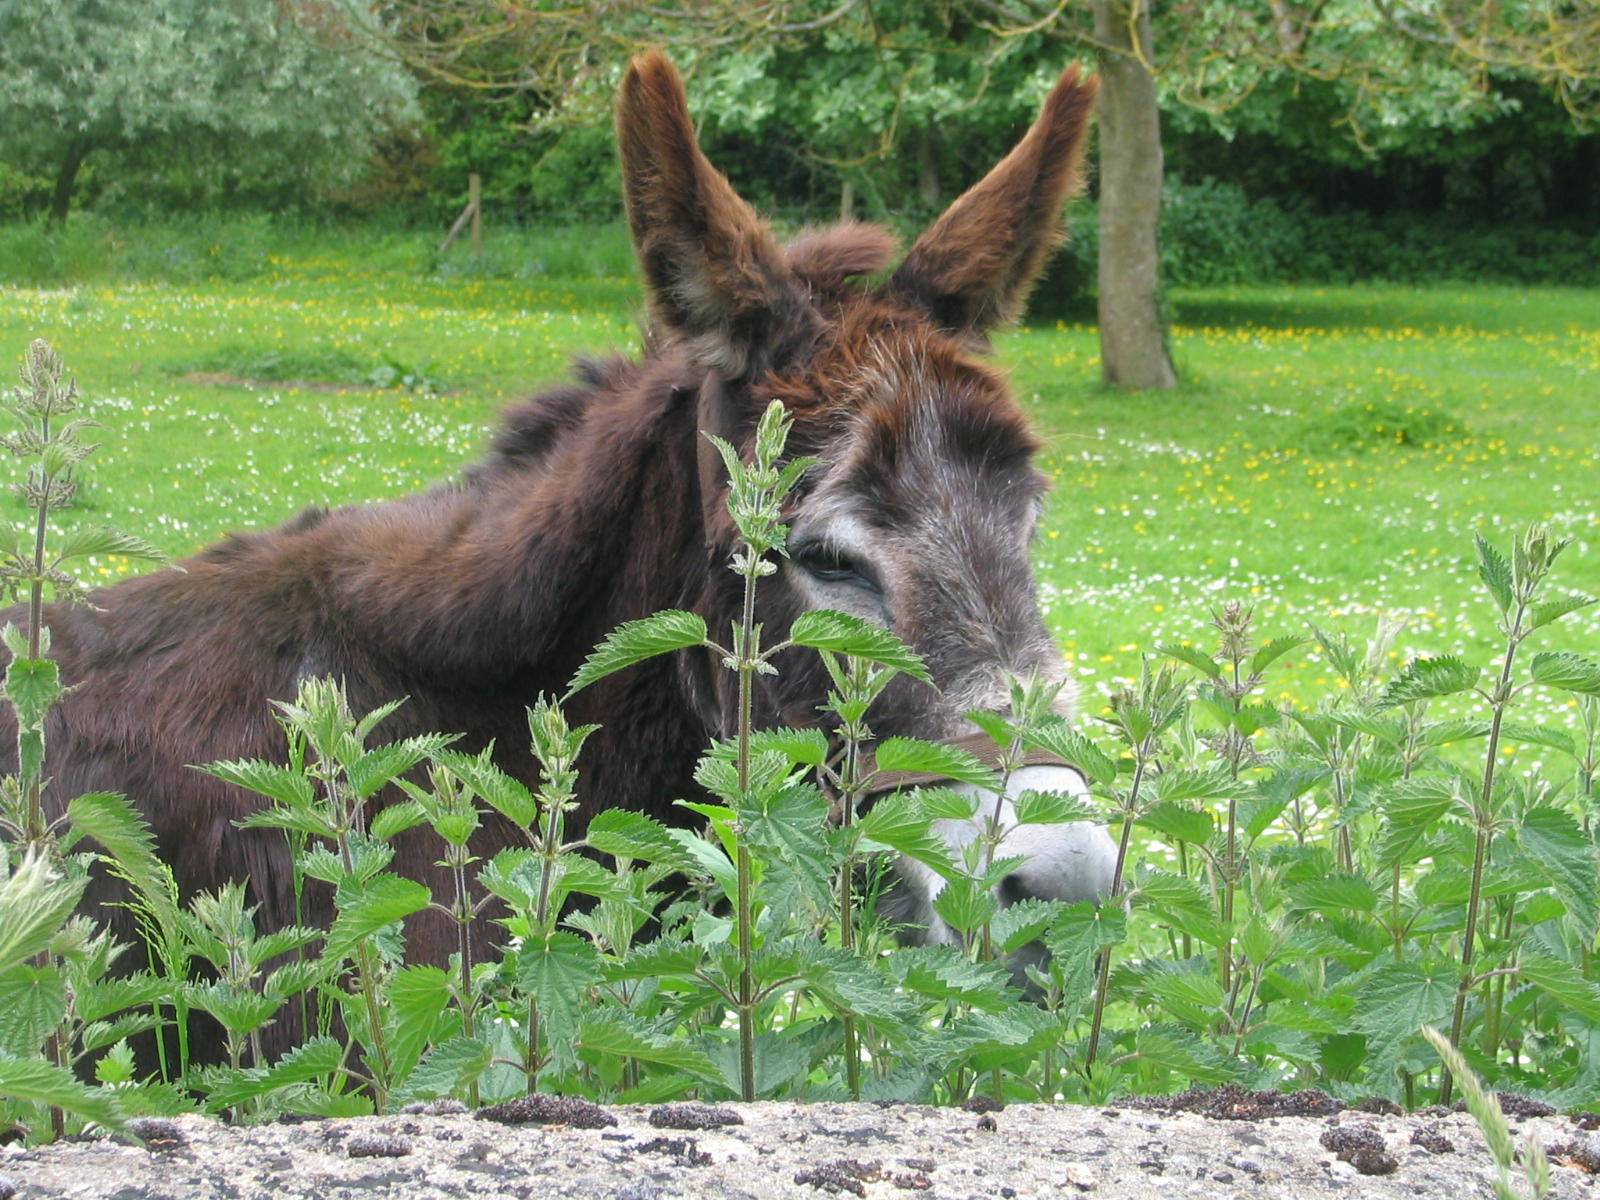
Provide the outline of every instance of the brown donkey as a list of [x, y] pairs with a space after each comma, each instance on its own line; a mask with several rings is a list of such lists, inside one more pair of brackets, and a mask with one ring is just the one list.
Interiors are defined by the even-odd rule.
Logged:
[[[52, 795], [125, 791], [145, 813], [185, 896], [244, 878], [266, 928], [292, 920], [291, 860], [279, 832], [236, 829], [255, 801], [188, 764], [283, 754], [268, 699], [292, 697], [303, 677], [341, 676], [357, 713], [408, 695], [381, 731], [391, 738], [434, 729], [462, 733], [464, 749], [494, 741], [501, 766], [529, 778], [524, 709], [541, 693], [560, 693], [588, 651], [614, 626], [668, 607], [693, 609], [724, 631], [739, 607], [722, 475], [701, 451], [708, 430], [746, 446], [759, 413], [776, 396], [795, 418], [789, 452], [821, 457], [792, 503], [791, 557], [760, 591], [760, 621], [779, 632], [805, 609], [840, 609], [889, 626], [926, 658], [939, 691], [902, 679], [879, 701], [874, 730], [942, 739], [966, 731], [963, 710], [1005, 702], [1007, 674], [1065, 675], [1038, 611], [1028, 551], [1045, 484], [1031, 462], [1037, 446], [1000, 373], [981, 361], [988, 332], [1016, 315], [1059, 234], [1062, 203], [1074, 192], [1095, 86], [1068, 71], [1019, 145], [929, 229], [882, 284], [857, 282], [887, 268], [896, 247], [885, 230], [851, 223], [779, 243], [697, 148], [680, 77], [659, 53], [633, 62], [616, 104], [628, 217], [648, 292], [654, 330], [643, 360], [582, 364], [576, 382], [510, 411], [491, 451], [458, 482], [375, 506], [309, 511], [271, 531], [233, 536], [182, 564], [96, 593], [93, 608], [48, 610], [55, 653], [73, 691], [54, 712], [47, 732]], [[731, 674], [690, 654], [649, 662], [578, 695], [570, 718], [603, 725], [585, 752], [581, 815], [620, 805], [674, 820], [699, 750], [729, 726]], [[1099, 828], [1030, 826], [1032, 841], [1007, 847], [1029, 858], [1003, 893], [1084, 898], [1105, 888], [1109, 843]], [[815, 723], [827, 680], [815, 662], [796, 652], [758, 698], [761, 722]], [[906, 865], [899, 912], [945, 936], [927, 903], [938, 883]], [[394, 870], [441, 885], [429, 836], [402, 836]], [[442, 962], [454, 942], [444, 924], [419, 920], [411, 934], [415, 954]], [[331, 898], [313, 883], [306, 919], [326, 922]], [[510, 830], [487, 823], [479, 855], [511, 842]], [[14, 770], [14, 729], [0, 733]]]

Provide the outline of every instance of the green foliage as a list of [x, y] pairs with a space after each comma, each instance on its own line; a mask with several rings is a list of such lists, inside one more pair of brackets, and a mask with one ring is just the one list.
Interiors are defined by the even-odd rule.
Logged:
[[90, 8], [24, 0], [7, 0], [0, 8], [0, 27], [27, 34], [7, 37], [0, 47], [0, 150], [9, 160], [61, 178], [69, 192], [83, 157], [109, 153], [160, 161], [169, 178], [184, 167], [210, 179], [195, 185], [219, 191], [242, 180], [272, 178], [280, 191], [289, 180], [332, 179], [352, 175], [380, 131], [416, 116], [414, 82], [397, 65], [362, 50], [374, 20], [359, 4], [322, 5], [316, 27], [284, 10], [247, 4], [187, 3], [153, 7], [130, 0], [110, 0]]
[[[830, 677], [826, 723], [836, 734], [740, 727], [705, 753], [696, 776], [712, 800], [687, 805], [704, 829], [669, 828], [639, 813], [601, 812], [578, 837], [569, 827], [588, 727], [571, 727], [558, 703], [542, 697], [529, 711], [528, 741], [540, 775], [524, 782], [432, 735], [370, 744], [397, 701], [357, 715], [336, 681], [312, 680], [278, 709], [286, 743], [280, 759], [212, 764], [207, 770], [263, 801], [245, 824], [284, 831], [306, 886], [333, 896], [331, 928], [260, 930], [240, 884], [179, 904], [139, 822], [112, 796], [78, 797], [43, 852], [7, 852], [0, 887], [0, 1110], [40, 1135], [50, 1105], [90, 1120], [186, 1103], [241, 1117], [370, 1111], [442, 1094], [477, 1102], [538, 1088], [614, 1100], [679, 1096], [856, 1096], [958, 1101], [982, 1087], [998, 1098], [1102, 1097], [1216, 1081], [1396, 1096], [1443, 1077], [1423, 1047], [1428, 1025], [1450, 1020], [1491, 1083], [1587, 1104], [1600, 1097], [1585, 1052], [1600, 1015], [1594, 785], [1600, 728], [1591, 657], [1555, 648], [1586, 610], [1549, 586], [1566, 544], [1535, 526], [1504, 549], [1481, 541], [1474, 568], [1503, 643], [1498, 658], [1420, 654], [1394, 676], [1390, 623], [1368, 641], [1319, 625], [1306, 636], [1258, 637], [1255, 610], [1230, 602], [1212, 612], [1211, 644], [1170, 647], [1182, 670], [1151, 661], [1077, 729], [1054, 717], [1051, 688], [1017, 680], [1006, 714], [971, 714], [998, 748], [993, 769], [946, 745], [874, 736], [873, 702], [896, 677], [924, 669], [888, 632], [821, 613], [765, 647], [752, 615], [712, 650], [749, 684], [783, 653], [810, 647]], [[1105, 904], [1006, 900], [1014, 830], [1093, 816], [1119, 835], [1115, 882]], [[810, 464], [784, 460], [785, 416], [771, 408], [745, 457], [724, 455], [741, 542], [735, 566], [751, 593], [784, 545], [782, 494]], [[150, 970], [111, 975], [121, 949], [72, 911], [81, 894], [91, 841], [133, 885], [152, 952]], [[889, 852], [925, 865], [943, 885], [932, 904], [956, 944], [892, 949], [876, 907]], [[142, 1079], [125, 1040], [166, 1023], [169, 1013], [218, 1023], [229, 1062]], [[593, 679], [672, 650], [707, 651], [708, 631], [688, 614], [669, 614], [613, 634], [590, 661]], [[1093, 799], [1013, 792], [1008, 779], [1025, 748], [1043, 746], [1082, 766]], [[1316, 654], [1337, 681], [1314, 708], [1273, 708], [1270, 681], [1301, 653]], [[422, 912], [453, 922], [458, 938], [449, 963], [407, 963], [404, 922]], [[293, 1005], [338, 1017], [339, 1038], [307, 1020], [305, 1044], [269, 1062], [259, 1034]], [[432, 837], [446, 885], [430, 887], [395, 873], [393, 838]], [[903, 790], [860, 810], [875, 771], [925, 771], [967, 786]], [[20, 709], [42, 709], [61, 685], [30, 656], [14, 690]], [[472, 851], [489, 813], [509, 819], [514, 836], [486, 861]], [[1537, 725], [1549, 696], [1571, 697], [1578, 723]], [[1537, 766], [1504, 767], [1512, 740], [1541, 748]], [[1022, 966], [1004, 958], [1038, 942], [1051, 952]], [[968, 823], [974, 836], [952, 844], [943, 822]]]

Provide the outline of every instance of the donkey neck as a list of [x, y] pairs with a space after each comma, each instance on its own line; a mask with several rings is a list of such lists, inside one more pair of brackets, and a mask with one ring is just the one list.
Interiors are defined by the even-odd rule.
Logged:
[[[365, 509], [345, 510], [305, 533], [323, 607], [321, 623], [411, 677], [468, 687], [511, 683], [559, 693], [589, 649], [617, 624], [664, 608], [694, 604], [704, 580], [705, 551], [697, 486], [695, 408], [675, 374], [649, 362], [586, 392], [567, 420], [536, 445], [508, 426], [490, 457], [468, 473], [463, 483]], [[547, 417], [538, 400], [510, 417], [530, 422]]]

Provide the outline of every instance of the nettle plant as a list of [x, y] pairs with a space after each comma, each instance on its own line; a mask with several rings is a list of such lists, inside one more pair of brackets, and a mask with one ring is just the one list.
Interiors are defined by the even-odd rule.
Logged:
[[[248, 1120], [285, 1112], [354, 1115], [452, 1096], [473, 1105], [544, 1091], [633, 1103], [681, 1097], [1104, 1099], [1206, 1083], [1323, 1088], [1338, 1095], [1449, 1100], [1459, 1072], [1570, 1107], [1600, 1101], [1600, 1068], [1586, 1051], [1600, 1027], [1600, 866], [1596, 846], [1600, 662], [1529, 643], [1593, 600], [1551, 591], [1550, 573], [1567, 545], [1534, 527], [1503, 553], [1479, 539], [1478, 570], [1503, 648], [1488, 671], [1454, 657], [1417, 658], [1391, 679], [1392, 622], [1366, 642], [1338, 630], [1260, 641], [1251, 609], [1230, 603], [1212, 614], [1215, 650], [1169, 645], [1080, 729], [1053, 715], [1051, 688], [1014, 680], [1008, 711], [967, 713], [994, 753], [873, 734], [873, 703], [900, 674], [928, 681], [924, 663], [889, 631], [836, 612], [807, 612], [775, 638], [754, 621], [756, 591], [786, 550], [785, 500], [812, 463], [783, 457], [789, 422], [777, 403], [761, 419], [748, 463], [721, 441], [744, 600], [740, 619], [715, 635], [696, 614], [670, 611], [618, 628], [584, 662], [563, 698], [540, 698], [527, 715], [537, 779], [521, 781], [441, 734], [378, 740], [397, 703], [356, 715], [337, 680], [311, 679], [278, 708], [283, 754], [202, 767], [264, 800], [244, 825], [281, 830], [292, 846], [297, 889], [331, 888], [336, 916], [327, 930], [260, 921], [243, 881], [182, 902], [129, 805], [109, 795], [45, 804], [44, 717], [60, 688], [38, 613], [45, 588], [76, 594], [62, 563], [78, 552], [141, 550], [112, 534], [74, 534], [47, 552], [45, 515], [71, 497], [66, 472], [83, 458], [58, 362], [36, 347], [14, 407], [31, 422], [11, 447], [35, 459], [23, 493], [39, 510], [35, 539], [6, 560], [6, 577], [32, 599], [30, 629], [10, 631], [6, 700], [16, 712], [23, 774], [0, 785], [0, 1118], [33, 1136], [189, 1107]], [[656, 655], [709, 653], [737, 676], [736, 721], [700, 758], [688, 829], [616, 809], [574, 826], [583, 749], [594, 728], [570, 725], [561, 705], [579, 690]], [[1107, 823], [1118, 851], [1102, 901], [1005, 900], [1020, 827], [1088, 820]], [[812, 729], [754, 729], [752, 690], [796, 649], [819, 655], [832, 686]], [[932, 904], [948, 944], [900, 946], [883, 907], [890, 855], [908, 856], [940, 880]], [[79, 910], [96, 866], [122, 878], [146, 968]], [[1298, 651], [1326, 660], [1341, 686], [1315, 707], [1265, 703], [1274, 666]], [[1076, 764], [1088, 783], [1089, 800], [1012, 786], [1033, 751]], [[432, 839], [445, 882], [437, 890], [394, 871], [397, 838]], [[455, 937], [448, 963], [407, 961], [407, 921], [444, 921]], [[193, 1020], [221, 1029], [223, 1062], [191, 1064], [184, 1034]], [[267, 1062], [262, 1031], [278, 1022], [300, 1031], [296, 1048]], [[474, 852], [488, 821], [512, 834], [487, 858]], [[1509, 769], [1513, 743], [1539, 751], [1534, 767]], [[157, 1049], [154, 1067], [133, 1050], [141, 1034]], [[894, 789], [907, 773], [943, 783]]]
[[19, 384], [2, 401], [17, 425], [0, 443], [28, 466], [15, 491], [36, 515], [10, 548], [0, 548], [0, 583], [10, 599], [27, 601], [23, 626], [8, 622], [0, 633], [10, 657], [0, 696], [15, 725], [20, 773], [0, 779], [0, 1133], [63, 1134], [71, 1117], [119, 1127], [129, 1115], [180, 1108], [183, 1101], [161, 1081], [135, 1082], [128, 1038], [162, 1024], [163, 1007], [173, 1001], [170, 980], [149, 970], [116, 975], [111, 970], [128, 949], [92, 920], [75, 914], [96, 870], [115, 874], [127, 884], [155, 942], [177, 940], [178, 917], [167, 870], [156, 858], [149, 833], [133, 807], [120, 795], [95, 792], [52, 804], [46, 775], [46, 719], [63, 692], [44, 619], [45, 598], [84, 603], [87, 593], [67, 568], [100, 553], [157, 561], [162, 555], [141, 541], [107, 528], [83, 527], [52, 539], [50, 515], [72, 506], [79, 467], [97, 447], [82, 439], [92, 423], [78, 416], [78, 389], [53, 350], [40, 339], [24, 355]]

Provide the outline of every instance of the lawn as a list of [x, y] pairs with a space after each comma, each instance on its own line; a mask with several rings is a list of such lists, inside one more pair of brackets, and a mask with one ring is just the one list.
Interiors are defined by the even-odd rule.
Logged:
[[[1031, 325], [999, 338], [997, 353], [1048, 444], [1043, 463], [1056, 485], [1036, 553], [1047, 618], [1091, 690], [1137, 671], [1139, 654], [1165, 641], [1208, 641], [1207, 609], [1232, 596], [1256, 603], [1265, 636], [1303, 632], [1307, 620], [1369, 634], [1380, 611], [1408, 618], [1395, 653], [1493, 652], [1491, 617], [1469, 561], [1474, 531], [1506, 544], [1513, 529], [1537, 519], [1576, 539], [1555, 582], [1600, 593], [1600, 291], [1463, 287], [1243, 288], [1174, 294], [1173, 349], [1185, 382], [1175, 393], [1125, 396], [1099, 387], [1094, 327], [1066, 321]], [[181, 556], [232, 530], [268, 526], [306, 505], [372, 501], [442, 480], [479, 452], [501, 406], [561, 377], [574, 352], [634, 347], [641, 298], [615, 229], [589, 234], [498, 239], [483, 271], [464, 257], [437, 264], [420, 239], [324, 234], [261, 253], [243, 266], [219, 238], [215, 278], [202, 258], [147, 265], [142, 278], [97, 279], [90, 263], [64, 273], [84, 283], [0, 287], [0, 359], [14, 365], [30, 338], [45, 336], [63, 353], [104, 432], [77, 518], [111, 521]], [[1280, 671], [1273, 695], [1306, 704], [1332, 683], [1317, 655], [1300, 651]], [[1600, 644], [1600, 616], [1594, 608], [1563, 623], [1554, 645], [1593, 653]], [[91, 568], [105, 582], [134, 568], [113, 559]], [[0, 277], [29, 278], [0, 260]]]

